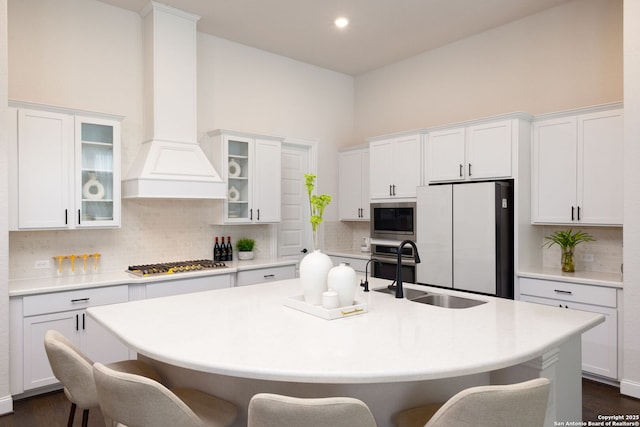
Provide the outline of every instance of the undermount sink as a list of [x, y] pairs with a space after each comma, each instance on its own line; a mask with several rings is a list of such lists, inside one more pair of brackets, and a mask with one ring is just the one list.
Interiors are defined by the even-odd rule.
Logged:
[[[405, 288], [403, 291], [405, 298], [411, 301], [424, 304], [432, 305], [445, 308], [457, 309], [468, 308], [480, 305], [486, 303], [486, 301], [444, 294], [433, 293], [419, 290]], [[395, 295], [395, 289], [390, 289], [386, 287], [384, 288], [375, 289], [375, 291], [388, 294]]]
[[420, 303], [432, 305], [440, 307], [456, 309], [469, 308], [486, 303], [486, 301], [478, 300], [467, 298], [443, 294], [431, 294], [433, 293], [410, 299], [412, 301]]

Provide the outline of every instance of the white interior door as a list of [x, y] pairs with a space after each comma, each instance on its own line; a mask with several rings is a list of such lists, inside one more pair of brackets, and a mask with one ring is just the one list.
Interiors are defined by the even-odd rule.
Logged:
[[304, 174], [311, 172], [310, 146], [283, 144], [282, 149], [282, 183], [281, 187], [282, 193], [281, 221], [278, 228], [278, 253], [280, 257], [299, 260], [303, 254], [303, 249], [311, 247], [311, 234], [310, 229], [308, 200], [306, 191]]

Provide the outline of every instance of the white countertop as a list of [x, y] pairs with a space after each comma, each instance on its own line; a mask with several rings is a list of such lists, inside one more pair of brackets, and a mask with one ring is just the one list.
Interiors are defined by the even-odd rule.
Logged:
[[[299, 278], [262, 285], [226, 289], [88, 308], [88, 314], [112, 332], [138, 353], [166, 363], [203, 372], [255, 379], [312, 383], [375, 383], [437, 379], [489, 371], [521, 363], [539, 356], [603, 321], [603, 315], [574, 310], [559, 310], [554, 307], [450, 291], [409, 284], [404, 287], [464, 296], [489, 301], [485, 304], [465, 309], [449, 309], [426, 305], [378, 292], [363, 293], [360, 289], [355, 299], [368, 302], [368, 313], [332, 320], [327, 320], [284, 306], [283, 299], [301, 294]], [[390, 281], [370, 278], [372, 288], [384, 287]]]
[[529, 269], [518, 273], [518, 277], [525, 277], [537, 279], [550, 280], [600, 286], [623, 288], [623, 274], [609, 273], [587, 271], [579, 271], [572, 273], [566, 273], [561, 271], [561, 269], [547, 269], [541, 268], [539, 269]]
[[124, 267], [122, 271], [106, 272], [101, 272], [93, 274], [86, 274], [68, 275], [57, 277], [50, 277], [9, 280], [9, 296], [11, 297], [79, 289], [128, 284], [150, 283], [169, 280], [187, 279], [196, 277], [226, 274], [232, 274], [241, 271], [272, 267], [291, 265], [295, 264], [297, 260], [275, 258], [258, 259], [226, 262], [228, 267], [224, 268], [193, 272], [141, 277], [128, 273]]

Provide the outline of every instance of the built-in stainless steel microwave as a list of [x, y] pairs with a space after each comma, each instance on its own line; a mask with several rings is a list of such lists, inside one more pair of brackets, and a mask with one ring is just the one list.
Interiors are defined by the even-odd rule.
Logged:
[[383, 202], [379, 203], [370, 203], [370, 230], [371, 238], [376, 239], [393, 240], [397, 241], [408, 240], [416, 240], [416, 202]]

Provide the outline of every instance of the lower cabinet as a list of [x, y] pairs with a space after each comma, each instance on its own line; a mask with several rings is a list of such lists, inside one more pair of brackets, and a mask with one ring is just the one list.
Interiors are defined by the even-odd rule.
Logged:
[[[363, 258], [342, 256], [336, 255], [330, 255], [330, 257], [334, 265], [334, 266], [338, 266], [342, 263], [348, 265], [354, 269], [358, 273], [364, 274], [368, 260]], [[371, 271], [368, 271], [369, 275], [371, 274]]]
[[[44, 347], [44, 336], [49, 329], [58, 330], [92, 360], [108, 363], [129, 358], [129, 349], [114, 336], [89, 318], [85, 311], [88, 307], [128, 301], [128, 285], [26, 296], [12, 302], [12, 309], [22, 311], [22, 343], [12, 340], [11, 345], [20, 345], [22, 369], [16, 369], [12, 359], [12, 394], [20, 393], [41, 387], [58, 383], [52, 372]], [[19, 338], [19, 334], [13, 334], [15, 338]], [[14, 349], [12, 355], [16, 354]]]
[[262, 268], [249, 270], [238, 270], [236, 278], [236, 286], [242, 286], [262, 283], [283, 280], [292, 279], [296, 277], [295, 264], [292, 265], [273, 267]]
[[617, 290], [613, 288], [574, 283], [524, 278], [520, 278], [520, 300], [530, 302], [558, 307], [558, 309], [573, 309], [603, 314], [606, 320], [582, 335], [582, 370], [588, 373], [616, 380], [618, 379], [618, 327]]
[[146, 288], [146, 299], [183, 294], [231, 287], [232, 283], [231, 278], [231, 274], [222, 274], [220, 275], [211, 275], [192, 278], [187, 278], [147, 283]]

